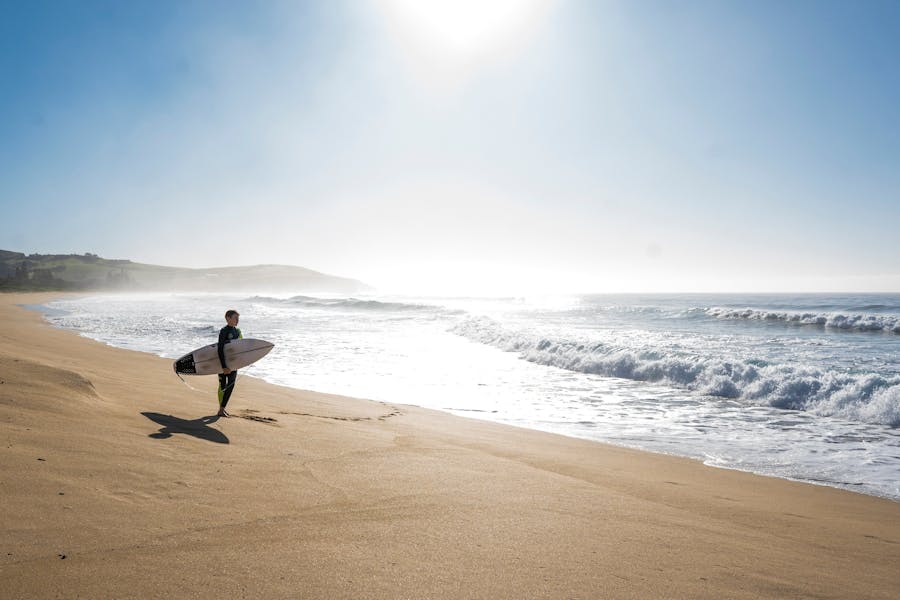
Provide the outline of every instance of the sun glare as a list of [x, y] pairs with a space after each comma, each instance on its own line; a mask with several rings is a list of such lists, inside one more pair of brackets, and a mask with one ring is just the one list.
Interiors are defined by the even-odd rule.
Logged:
[[546, 0], [387, 0], [386, 5], [392, 20], [403, 34], [416, 39], [417, 45], [426, 45], [447, 55], [464, 58], [488, 53], [514, 43], [530, 31], [550, 2]]

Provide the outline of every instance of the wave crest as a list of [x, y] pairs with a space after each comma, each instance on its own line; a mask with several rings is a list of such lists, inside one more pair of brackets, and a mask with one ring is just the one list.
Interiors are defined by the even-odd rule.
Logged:
[[755, 404], [804, 411], [856, 421], [900, 427], [900, 376], [887, 377], [871, 374], [852, 374], [821, 370], [814, 367], [769, 365], [762, 361], [734, 361], [649, 348], [640, 350], [618, 347], [611, 344], [550, 338], [507, 329], [487, 317], [465, 319], [450, 330], [457, 335], [507, 351], [518, 352], [522, 358], [534, 363], [578, 372], [633, 380], [664, 383], [686, 388], [700, 394], [747, 401]]
[[815, 313], [807, 312], [779, 311], [770, 311], [750, 308], [738, 309], [719, 307], [712, 307], [705, 311], [708, 316], [721, 319], [773, 321], [801, 325], [809, 325], [851, 331], [882, 331], [896, 334], [900, 334], [900, 316], [891, 314], [878, 315], [872, 314]]
[[265, 296], [256, 296], [246, 299], [245, 302], [252, 302], [264, 304], [274, 304], [284, 306], [295, 306], [328, 309], [347, 309], [371, 311], [379, 311], [400, 312], [407, 311], [414, 312], [433, 311], [436, 307], [422, 304], [383, 301], [354, 298], [327, 298], [298, 295], [288, 298], [276, 298]]

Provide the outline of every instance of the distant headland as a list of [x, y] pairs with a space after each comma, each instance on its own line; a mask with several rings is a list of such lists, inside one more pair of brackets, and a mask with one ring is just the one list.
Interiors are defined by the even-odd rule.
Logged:
[[343, 293], [352, 294], [371, 291], [371, 287], [357, 280], [329, 275], [298, 266], [280, 265], [264, 265], [206, 268], [181, 268], [140, 263], [119, 259], [107, 259], [91, 253], [79, 254], [28, 254], [0, 249], [0, 291], [176, 291], [243, 292], [247, 291]]

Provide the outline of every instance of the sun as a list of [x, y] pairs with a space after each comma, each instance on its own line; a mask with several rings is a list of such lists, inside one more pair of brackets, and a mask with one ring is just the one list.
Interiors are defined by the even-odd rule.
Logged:
[[383, 4], [398, 33], [414, 41], [417, 46], [425, 46], [449, 56], [468, 58], [484, 55], [516, 43], [529, 34], [552, 1], [548, 0], [384, 0]]

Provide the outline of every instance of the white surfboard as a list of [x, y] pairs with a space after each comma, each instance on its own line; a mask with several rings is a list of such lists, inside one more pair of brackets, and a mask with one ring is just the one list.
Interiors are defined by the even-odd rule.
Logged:
[[[173, 365], [175, 372], [182, 375], [206, 375], [222, 373], [222, 369], [217, 350], [217, 342], [197, 349], [176, 360]], [[262, 340], [249, 338], [233, 340], [225, 344], [224, 349], [226, 363], [230, 369], [235, 370], [245, 367], [259, 360], [272, 350], [275, 344]]]

